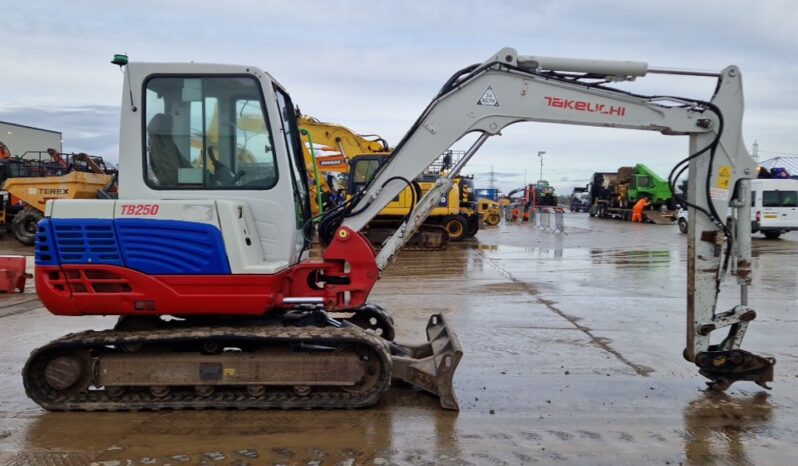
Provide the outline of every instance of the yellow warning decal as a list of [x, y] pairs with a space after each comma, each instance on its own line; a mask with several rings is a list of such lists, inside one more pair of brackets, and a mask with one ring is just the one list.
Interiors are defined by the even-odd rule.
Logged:
[[235, 377], [237, 376], [237, 372], [235, 368], [227, 367], [223, 369], [224, 376], [229, 377]]
[[731, 166], [720, 166], [718, 169], [718, 175], [716, 185], [717, 188], [730, 190], [730, 186], [733, 170]]

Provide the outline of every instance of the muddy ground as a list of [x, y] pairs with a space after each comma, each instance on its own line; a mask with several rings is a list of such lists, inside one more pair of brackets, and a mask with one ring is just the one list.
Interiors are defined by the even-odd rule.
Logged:
[[[434, 397], [397, 387], [374, 410], [299, 412], [222, 411], [135, 413], [47, 413], [26, 398], [19, 373], [31, 349], [70, 331], [113, 326], [113, 318], [74, 318], [50, 316], [38, 303], [31, 287], [25, 295], [0, 296], [0, 465], [130, 465], [389, 464], [431, 465], [492, 464], [793, 464], [798, 453], [798, 344], [795, 339], [798, 292], [798, 232], [774, 241], [755, 238], [754, 283], [749, 300], [760, 316], [751, 326], [743, 347], [778, 359], [772, 392], [750, 383], [735, 384], [725, 395], [704, 393], [704, 379], [681, 357], [685, 336], [686, 238], [673, 226], [636, 225], [575, 214], [566, 216], [567, 235], [541, 231], [527, 224], [503, 225], [481, 231], [476, 238], [442, 252], [404, 252], [379, 282], [370, 299], [395, 312], [399, 340], [419, 341], [429, 313], [443, 312], [460, 337], [465, 353], [454, 383], [462, 406], [459, 413], [440, 410]], [[728, 308], [738, 293], [731, 285], [725, 288], [720, 308]], [[21, 250], [7, 237], [0, 248]]]

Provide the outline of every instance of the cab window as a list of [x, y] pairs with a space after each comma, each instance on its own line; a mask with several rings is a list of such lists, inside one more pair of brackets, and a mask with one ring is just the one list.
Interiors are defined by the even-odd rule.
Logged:
[[651, 187], [651, 182], [649, 176], [641, 175], [637, 175], [632, 177], [632, 188], [634, 189]]
[[771, 191], [763, 191], [763, 207], [798, 207], [798, 191], [784, 191], [775, 190]]
[[276, 184], [278, 175], [273, 148], [273, 140], [259, 85], [255, 79], [247, 76], [185, 77], [151, 77], [145, 84], [145, 176], [148, 184], [155, 189], [269, 189]]
[[352, 172], [353, 172], [351, 180], [353, 186], [352, 193], [361, 191], [372, 178], [380, 166], [380, 161], [375, 159], [368, 159], [364, 160], [355, 160]]

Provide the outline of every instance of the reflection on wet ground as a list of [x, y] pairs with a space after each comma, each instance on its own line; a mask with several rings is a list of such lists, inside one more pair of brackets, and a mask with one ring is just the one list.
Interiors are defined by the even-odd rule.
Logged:
[[746, 444], [755, 440], [758, 435], [767, 434], [770, 429], [770, 422], [773, 415], [773, 408], [768, 399], [768, 394], [761, 392], [749, 397], [733, 397], [720, 393], [709, 393], [693, 401], [684, 409], [685, 431], [685, 454], [688, 461], [694, 464], [722, 463], [727, 464], [756, 464], [746, 452]]
[[[777, 241], [754, 240], [754, 285], [749, 296], [760, 317], [752, 323], [744, 346], [778, 359], [772, 393], [750, 384], [737, 384], [726, 394], [704, 393], [702, 377], [680, 356], [684, 343], [686, 246], [676, 228], [591, 219], [584, 215], [566, 215], [566, 235], [537, 230], [526, 225], [504, 225], [481, 231], [476, 238], [440, 252], [404, 252], [385, 274], [371, 298], [395, 313], [398, 340], [419, 341], [427, 315], [443, 311], [459, 336], [466, 353], [454, 381], [462, 408], [459, 413], [442, 411], [433, 397], [398, 386], [376, 407], [371, 410], [295, 412], [224, 411], [129, 413], [45, 413], [25, 397], [18, 374], [30, 349], [67, 332], [112, 326], [113, 318], [58, 318], [38, 308], [33, 295], [0, 297], [0, 465], [259, 465], [263, 464], [316, 465], [649, 464], [792, 464], [798, 451], [796, 316], [798, 264], [792, 259], [798, 251], [798, 233]], [[735, 288], [727, 285], [719, 310], [737, 298]]]

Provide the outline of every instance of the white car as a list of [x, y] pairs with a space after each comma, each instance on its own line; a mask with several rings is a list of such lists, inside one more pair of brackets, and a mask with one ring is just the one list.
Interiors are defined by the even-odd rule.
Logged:
[[[798, 230], [798, 180], [786, 179], [757, 179], [751, 181], [752, 201], [751, 217], [752, 225], [752, 233], [761, 232], [769, 239], [774, 239], [789, 231]], [[681, 233], [687, 233], [688, 217], [688, 209], [681, 209], [678, 215], [677, 224]]]
[[688, 230], [688, 210], [685, 208], [681, 208], [678, 213], [677, 224], [680, 232], [686, 234]]

